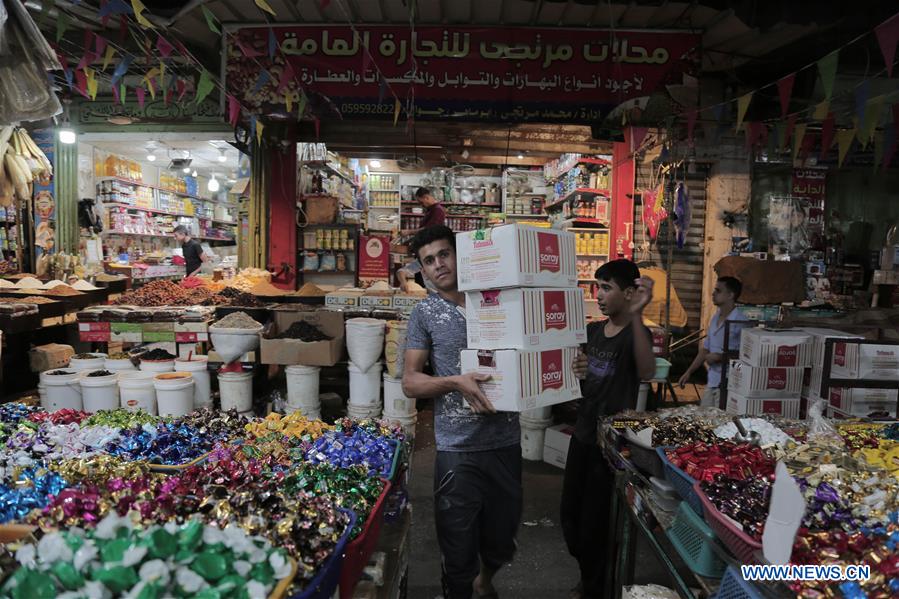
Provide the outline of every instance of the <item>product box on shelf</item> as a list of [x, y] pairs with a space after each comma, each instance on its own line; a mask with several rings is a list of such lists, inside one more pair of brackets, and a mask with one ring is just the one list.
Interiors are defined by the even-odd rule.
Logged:
[[71, 357], [74, 355], [74, 348], [69, 345], [51, 343], [32, 348], [29, 352], [29, 361], [32, 372], [42, 372], [67, 366]]
[[359, 308], [386, 309], [388, 310], [393, 308], [394, 296], [393, 294], [385, 295], [382, 294], [374, 295], [363, 294], [359, 299]]
[[573, 365], [577, 352], [577, 347], [532, 351], [520, 350], [482, 350], [466, 349], [461, 352], [461, 373], [476, 372], [491, 375], [490, 380], [480, 384], [481, 389], [497, 411], [519, 412], [565, 402], [581, 397], [580, 384], [573, 371]]
[[143, 327], [141, 323], [112, 322], [110, 325], [110, 341], [134, 343], [140, 343], [143, 339]]
[[812, 346], [812, 367], [823, 367], [826, 341], [828, 339], [862, 339], [862, 336], [832, 329], [809, 327], [802, 327], [800, 330], [809, 335]]
[[78, 322], [79, 340], [83, 342], [107, 342], [111, 340], [111, 327], [109, 322]]
[[579, 289], [516, 288], [512, 289], [466, 292], [466, 314], [468, 347], [474, 349], [538, 349], [574, 346], [586, 342], [585, 309], [583, 295]]
[[565, 231], [514, 224], [456, 234], [456, 244], [459, 291], [466, 291], [513, 287], [577, 287], [577, 270], [574, 234]]
[[728, 392], [744, 396], [748, 398], [765, 398], [769, 397], [778, 398], [792, 397], [799, 398], [802, 391], [802, 386], [805, 369], [801, 367], [754, 367], [747, 363], [737, 360], [732, 360], [729, 365], [727, 385]]
[[393, 296], [393, 302], [392, 309], [399, 310], [405, 313], [411, 313], [415, 306], [423, 300], [427, 296], [423, 295], [417, 295], [401, 293], [398, 293]]
[[[899, 391], [892, 389], [854, 388], [833, 387], [827, 390], [826, 400], [829, 405], [843, 412], [850, 413], [855, 406], [863, 406], [877, 404], [884, 404], [891, 405], [894, 409], [899, 403]], [[817, 393], [811, 393], [808, 397], [813, 398], [820, 397]]]
[[756, 415], [769, 414], [778, 415], [785, 418], [799, 418], [801, 400], [797, 398], [750, 398], [728, 391], [726, 412], [735, 415]]
[[[345, 343], [345, 330], [343, 313], [329, 310], [305, 311], [280, 311], [275, 312], [275, 320], [270, 329], [264, 332], [260, 341], [261, 363], [267, 364], [321, 366], [333, 366], [343, 358]], [[275, 338], [279, 332], [286, 330], [292, 324], [299, 321], [304, 321], [316, 326], [332, 339], [327, 340], [308, 342], [297, 339], [281, 339]]]
[[544, 454], [544, 462], [564, 469], [566, 465], [568, 451], [571, 439], [574, 433], [574, 426], [567, 424], [561, 424], [549, 427], [545, 431]]
[[854, 393], [849, 411], [850, 415], [858, 417], [885, 418], [897, 418], [897, 399], [895, 395], [896, 391], [893, 391], [893, 397], [880, 397], [879, 399], [871, 398], [857, 398]]
[[809, 335], [799, 330], [774, 330], [759, 328], [748, 328], [741, 331], [740, 360], [757, 367], [806, 367], [811, 366], [812, 348]]
[[192, 321], [175, 323], [174, 327], [175, 339], [177, 343], [190, 343], [205, 342], [209, 340], [208, 329], [208, 322], [193, 322]]
[[840, 341], [833, 344], [833, 359], [831, 373], [832, 378], [885, 380], [899, 380], [899, 345], [871, 344], [860, 344], [849, 341]]
[[359, 307], [362, 294], [360, 291], [354, 291], [338, 290], [326, 294], [325, 299], [325, 305], [329, 307], [338, 308]]

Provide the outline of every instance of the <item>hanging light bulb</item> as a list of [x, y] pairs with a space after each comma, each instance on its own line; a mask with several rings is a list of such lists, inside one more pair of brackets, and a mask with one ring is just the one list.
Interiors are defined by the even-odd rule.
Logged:
[[198, 175], [196, 169], [194, 169], [191, 174], [192, 177], [196, 178]]
[[381, 163], [379, 160], [375, 159], [376, 160], [371, 160], [368, 165], [372, 168], [377, 169], [381, 167]]
[[208, 191], [213, 192], [217, 192], [220, 188], [220, 184], [216, 179], [214, 173], [211, 178], [208, 182], [207, 187]]
[[220, 154], [217, 158], [218, 162], [224, 163], [227, 159], [225, 152], [226, 152], [224, 148], [219, 149]]
[[189, 166], [185, 166], [184, 168], [183, 166], [182, 172], [186, 174], [190, 174], [191, 170]]
[[146, 158], [149, 162], [154, 162], [156, 159], [156, 157], [153, 150], [148, 148], [148, 152]]
[[62, 127], [58, 132], [59, 141], [64, 144], [72, 144], [76, 143], [77, 138], [74, 130], [67, 126]]

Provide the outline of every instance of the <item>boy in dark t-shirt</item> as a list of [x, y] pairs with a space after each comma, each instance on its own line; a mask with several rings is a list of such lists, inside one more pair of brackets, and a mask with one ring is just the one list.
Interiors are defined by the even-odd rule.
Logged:
[[575, 431], [570, 443], [565, 470], [561, 506], [561, 523], [565, 540], [571, 555], [577, 559], [580, 570], [580, 580], [571, 597], [592, 598], [602, 596], [607, 560], [614, 560], [614, 554], [606, 554], [608, 540], [610, 500], [614, 485], [614, 476], [606, 462], [597, 443], [597, 425], [600, 418], [635, 407], [640, 381], [652, 379], [655, 369], [655, 359], [652, 351], [651, 334], [642, 322], [642, 311], [652, 298], [653, 280], [641, 276], [635, 264], [628, 260], [616, 260], [605, 264], [596, 271], [599, 307], [609, 319], [588, 325], [586, 351], [588, 361], [586, 378], [582, 383], [582, 392]]

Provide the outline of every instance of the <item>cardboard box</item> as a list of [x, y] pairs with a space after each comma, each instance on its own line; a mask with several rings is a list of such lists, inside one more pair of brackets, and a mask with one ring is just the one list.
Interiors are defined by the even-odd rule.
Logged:
[[393, 304], [392, 309], [399, 310], [405, 313], [411, 313], [416, 305], [427, 297], [423, 295], [414, 295], [399, 293], [393, 296]]
[[564, 469], [567, 462], [567, 456], [570, 442], [574, 432], [574, 426], [567, 424], [561, 424], [547, 428], [545, 432], [544, 455], [544, 462]]
[[53, 343], [34, 347], [29, 352], [29, 359], [32, 372], [38, 372], [65, 367], [69, 362], [70, 358], [75, 354], [73, 346]]
[[180, 323], [175, 323], [174, 329], [176, 342], [183, 343], [190, 343], [205, 342], [209, 340], [208, 329], [208, 322], [184, 322]]
[[145, 331], [142, 335], [144, 343], [166, 343], [170, 342], [172, 343], [176, 342], [176, 335], [174, 331], [162, 332], [149, 332]]
[[581, 397], [579, 380], [575, 377], [572, 367], [577, 351], [576, 347], [533, 351], [517, 350], [482, 350], [466, 349], [461, 352], [461, 373], [477, 372], [491, 375], [491, 380], [481, 384], [481, 389], [498, 411], [518, 412], [566, 402]]
[[363, 308], [382, 309], [393, 309], [393, 294], [390, 295], [362, 295], [359, 302], [359, 307]]
[[456, 234], [458, 285], [460, 291], [470, 291], [517, 287], [577, 287], [577, 273], [574, 234], [566, 231], [526, 226], [515, 224]]
[[142, 330], [144, 334], [151, 333], [174, 333], [175, 329], [175, 322], [149, 322], [142, 324]]
[[833, 359], [831, 374], [833, 378], [887, 380], [899, 380], [899, 345], [867, 344], [861, 344], [841, 341], [833, 344]]
[[466, 292], [466, 312], [468, 347], [472, 349], [544, 349], [573, 346], [586, 342], [586, 326], [583, 294], [580, 289], [517, 288], [513, 289]]
[[[261, 363], [268, 364], [322, 366], [332, 366], [343, 358], [345, 342], [345, 331], [343, 313], [328, 310], [316, 311], [276, 311], [276, 319], [271, 328], [263, 334], [260, 344]], [[314, 342], [306, 342], [295, 339], [274, 339], [278, 333], [298, 321], [305, 321], [317, 326], [333, 339]]]
[[111, 341], [111, 333], [108, 331], [85, 332], [79, 331], [79, 339], [81, 342], [98, 343], [107, 342]]
[[812, 367], [823, 367], [826, 341], [828, 339], [863, 339], [860, 335], [848, 333], [832, 329], [808, 327], [802, 327], [801, 330], [810, 336], [810, 341], [813, 347], [812, 352]]
[[362, 296], [362, 293], [357, 291], [353, 292], [341, 291], [337, 291], [326, 294], [325, 299], [325, 305], [329, 307], [341, 308], [352, 307], [359, 307], [360, 300]]
[[797, 398], [750, 398], [734, 393], [728, 392], [726, 412], [735, 415], [750, 415], [773, 414], [788, 418], [799, 418], [801, 400]]
[[78, 322], [78, 328], [79, 332], [110, 332], [111, 328], [111, 323], [107, 322]]
[[774, 330], [758, 328], [748, 328], [741, 331], [740, 360], [756, 367], [811, 367], [812, 347], [809, 335], [799, 330]]
[[143, 327], [141, 323], [120, 323], [114, 322], [110, 324], [110, 341], [133, 343], [140, 343], [143, 339]]
[[[853, 393], [852, 402], [849, 411], [849, 415], [860, 417], [885, 418], [896, 418], [897, 414], [897, 405], [899, 402], [895, 396], [888, 398], [882, 397], [878, 399], [858, 399]], [[896, 390], [891, 392], [895, 394]]]
[[779, 398], [794, 397], [798, 399], [801, 395], [805, 369], [801, 367], [754, 367], [742, 361], [732, 360], [729, 365], [727, 387], [729, 393], [734, 393], [750, 398]]

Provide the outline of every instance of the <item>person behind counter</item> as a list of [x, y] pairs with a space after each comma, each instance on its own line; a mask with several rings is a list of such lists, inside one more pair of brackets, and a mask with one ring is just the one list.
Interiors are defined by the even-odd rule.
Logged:
[[173, 231], [175, 238], [181, 245], [183, 256], [185, 260], [187, 276], [192, 276], [197, 274], [200, 270], [203, 263], [207, 262], [210, 258], [203, 251], [201, 244], [190, 236], [190, 233], [186, 227], [182, 225], [178, 225]]

